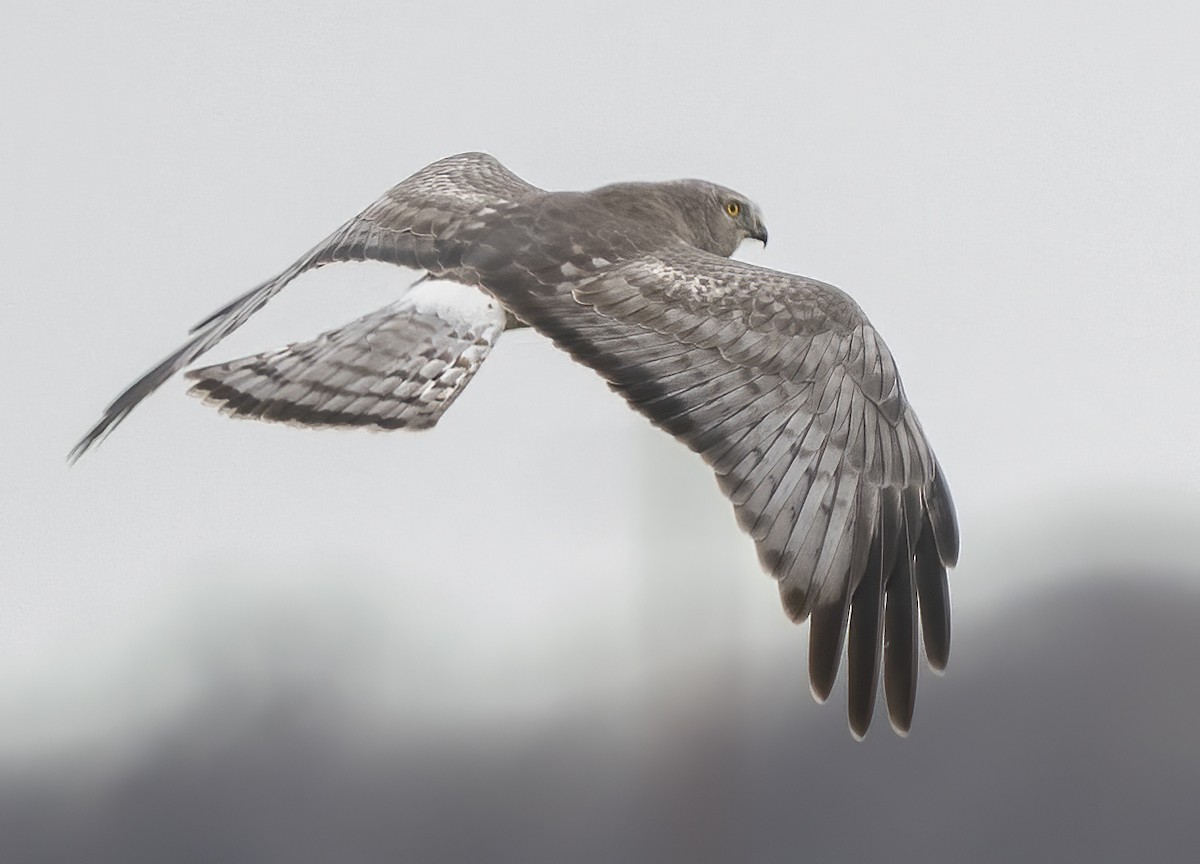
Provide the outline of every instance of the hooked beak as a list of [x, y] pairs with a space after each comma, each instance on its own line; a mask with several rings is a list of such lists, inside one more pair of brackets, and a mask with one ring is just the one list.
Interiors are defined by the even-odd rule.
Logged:
[[756, 219], [753, 230], [749, 235], [750, 238], [760, 241], [765, 249], [767, 245], [768, 237], [768, 233], [766, 228], [762, 221]]

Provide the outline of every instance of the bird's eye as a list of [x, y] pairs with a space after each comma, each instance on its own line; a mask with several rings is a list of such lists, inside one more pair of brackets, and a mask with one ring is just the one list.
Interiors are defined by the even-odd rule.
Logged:
[[728, 202], [725, 206], [725, 210], [729, 216], [734, 217], [738, 216], [742, 207], [739, 202], [735, 200]]

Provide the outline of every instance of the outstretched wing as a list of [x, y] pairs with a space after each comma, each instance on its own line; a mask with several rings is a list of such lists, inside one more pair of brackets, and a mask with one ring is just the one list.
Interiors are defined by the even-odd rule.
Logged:
[[505, 312], [497, 301], [472, 286], [425, 281], [400, 301], [305, 343], [188, 372], [187, 377], [195, 382], [190, 391], [232, 416], [286, 422], [306, 426], [368, 427], [382, 430], [432, 428], [464, 389], [491, 350], [505, 326]]
[[509, 284], [496, 294], [524, 320], [598, 372], [642, 414], [704, 456], [733, 503], [741, 526], [754, 538], [762, 563], [778, 580], [784, 607], [795, 621], [810, 617], [810, 681], [820, 700], [830, 693], [849, 629], [849, 714], [854, 733], [865, 734], [872, 715], [881, 657], [890, 719], [900, 732], [909, 728], [915, 696], [917, 603], [928, 657], [935, 669], [945, 666], [949, 644], [949, 611], [945, 569], [958, 559], [958, 533], [947, 485], [904, 393], [890, 351], [851, 299], [833, 286], [680, 247], [538, 288]]
[[463, 278], [435, 247], [435, 239], [479, 230], [479, 212], [489, 213], [542, 192], [521, 179], [485, 153], [466, 153], [436, 161], [397, 185], [280, 274], [259, 285], [193, 327], [191, 339], [140, 378], [109, 404], [100, 421], [78, 442], [68, 457], [73, 462], [115, 427], [151, 392], [229, 335], [299, 274], [332, 262], [376, 260], [424, 270], [450, 279]]

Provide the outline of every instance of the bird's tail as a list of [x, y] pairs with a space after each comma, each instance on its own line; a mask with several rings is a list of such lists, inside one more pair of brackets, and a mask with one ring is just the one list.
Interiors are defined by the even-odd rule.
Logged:
[[[427, 429], [435, 424], [470, 381], [505, 328], [505, 312], [496, 301], [473, 287], [439, 282], [425, 282], [402, 300], [304, 343], [188, 372], [187, 377], [196, 382], [189, 391], [232, 416], [282, 422], [305, 426]], [[453, 306], [455, 296], [465, 299], [465, 305]]]

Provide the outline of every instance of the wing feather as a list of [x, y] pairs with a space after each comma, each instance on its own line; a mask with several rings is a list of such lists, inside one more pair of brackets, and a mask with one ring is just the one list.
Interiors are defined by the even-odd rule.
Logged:
[[[798, 621], [810, 616], [810, 679], [815, 696], [824, 697], [832, 686], [848, 627], [851, 647], [850, 721], [856, 735], [865, 735], [875, 703], [874, 689], [882, 659], [891, 723], [902, 731], [912, 719], [915, 651], [904, 649], [917, 629], [917, 590], [929, 595], [926, 645], [935, 666], [947, 656], [949, 631], [943, 569], [957, 555], [957, 528], [942, 476], [905, 397], [889, 350], [852, 300], [833, 286], [680, 247], [532, 289], [483, 282], [512, 311], [600, 374], [640, 412], [703, 455], [712, 466], [743, 527], [755, 541], [763, 566], [777, 578], [786, 612]], [[882, 646], [892, 637], [898, 642], [884, 654]]]
[[913, 714], [917, 679], [916, 599], [912, 575], [912, 559], [903, 529], [900, 533], [900, 551], [896, 558], [896, 563], [886, 582], [885, 590], [884, 649], [884, 672], [885, 694], [889, 718], [894, 728], [903, 734], [910, 729]]
[[767, 451], [783, 434], [789, 419], [796, 413], [795, 406], [778, 399], [778, 391], [775, 391], [776, 404], [763, 414], [760, 406], [747, 405], [744, 417], [736, 428], [719, 428], [715, 430], [714, 443], [704, 451], [704, 457], [716, 473], [723, 492], [731, 498], [733, 490], [728, 479], [731, 475], [743, 477], [752, 472], [762, 461]]
[[878, 507], [878, 491], [873, 506], [863, 508], [872, 520], [871, 525], [868, 557], [861, 579], [852, 596], [847, 643], [847, 697], [849, 725], [855, 737], [862, 739], [868, 731], [874, 711], [882, 649], [883, 579], [882, 543], [884, 511]]
[[[132, 384], [107, 407], [98, 423], [73, 447], [68, 460], [75, 461], [119, 424], [145, 397], [228, 336], [299, 275], [332, 262], [371, 259], [431, 271], [448, 278], [474, 283], [474, 275], [455, 266], [457, 247], [437, 248], [432, 233], [464, 233], [463, 223], [472, 223], [482, 208], [496, 211], [517, 201], [528, 200], [544, 193], [510, 172], [493, 157], [480, 153], [464, 153], [430, 164], [388, 191], [384, 196], [342, 226], [281, 273], [246, 292], [195, 325], [188, 341]], [[234, 399], [231, 393], [225, 407], [235, 412], [254, 400]]]

